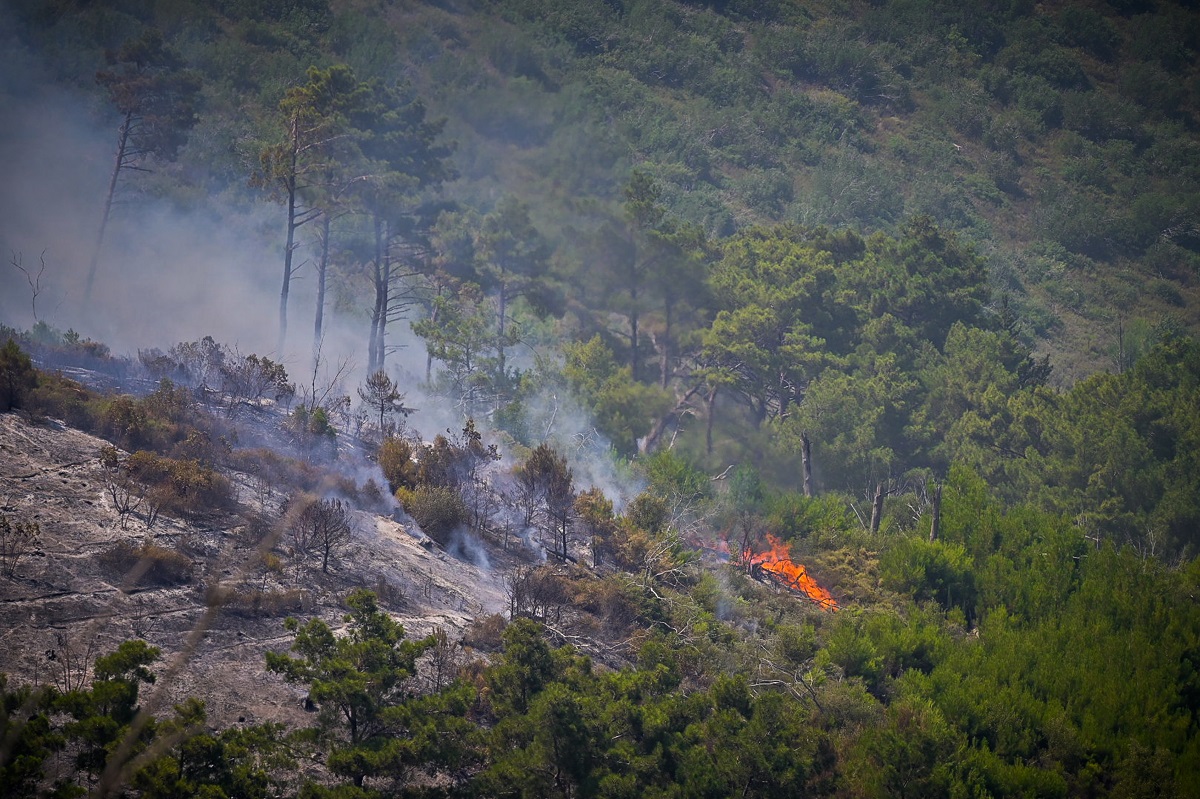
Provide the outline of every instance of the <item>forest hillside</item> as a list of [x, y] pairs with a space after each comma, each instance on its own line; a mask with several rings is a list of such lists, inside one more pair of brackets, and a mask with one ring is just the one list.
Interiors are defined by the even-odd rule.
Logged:
[[645, 2], [9, 0], [0, 10], [7, 65], [0, 77], [0, 242], [10, 255], [0, 272], [0, 613], [6, 621], [0, 683], [0, 794], [16, 796], [779, 796], [1191, 796], [1200, 793], [1200, 316], [1200, 12], [1183, 2]]

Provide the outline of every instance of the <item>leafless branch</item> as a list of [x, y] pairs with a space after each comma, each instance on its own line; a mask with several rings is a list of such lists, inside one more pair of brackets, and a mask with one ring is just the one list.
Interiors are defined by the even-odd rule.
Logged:
[[45, 255], [44, 249], [40, 257], [40, 266], [35, 277], [22, 263], [22, 252], [12, 252], [10, 264], [24, 274], [30, 287], [32, 296], [31, 301], [32, 310], [35, 323], [40, 321], [36, 309], [37, 299], [42, 290], [41, 281], [46, 268]]

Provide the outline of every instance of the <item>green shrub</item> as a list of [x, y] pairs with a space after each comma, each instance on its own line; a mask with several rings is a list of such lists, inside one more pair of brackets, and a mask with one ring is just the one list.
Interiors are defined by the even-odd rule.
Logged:
[[388, 437], [382, 443], [376, 456], [377, 462], [389, 484], [392, 492], [402, 488], [414, 488], [417, 483], [417, 465], [413, 458], [413, 448], [412, 443], [402, 438]]
[[95, 396], [80, 384], [57, 374], [41, 373], [37, 387], [28, 394], [27, 408], [32, 412], [40, 415], [59, 419], [68, 425], [86, 431], [94, 430], [96, 426], [97, 404]]
[[954, 607], [961, 608], [969, 621], [973, 617], [977, 595], [973, 562], [963, 546], [936, 541], [932, 542], [916, 538], [908, 538], [897, 543], [881, 555], [880, 562], [883, 581], [886, 587], [910, 596], [917, 602], [935, 600], [948, 610]]
[[28, 393], [38, 385], [38, 377], [30, 358], [17, 344], [13, 339], [9, 338], [0, 350], [0, 412], [23, 407]]
[[329, 419], [329, 415], [326, 409], [318, 407], [311, 411], [302, 405], [296, 408], [284, 422], [284, 428], [293, 435], [298, 445], [306, 451], [323, 458], [335, 459], [337, 452], [336, 431]]
[[429, 537], [443, 545], [447, 543], [455, 529], [466, 524], [469, 519], [469, 512], [460, 494], [452, 488], [422, 485], [412, 490], [402, 489], [396, 492], [396, 497], [406, 511]]
[[1150, 293], [1165, 303], [1178, 307], [1184, 307], [1186, 302], [1178, 288], [1171, 282], [1164, 280], [1152, 280], [1149, 285]]

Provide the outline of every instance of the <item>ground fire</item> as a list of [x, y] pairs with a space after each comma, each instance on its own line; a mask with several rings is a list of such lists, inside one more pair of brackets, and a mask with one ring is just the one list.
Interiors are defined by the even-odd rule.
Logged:
[[788, 588], [801, 592], [824, 609], [836, 611], [838, 606], [836, 601], [828, 591], [817, 584], [807, 573], [806, 567], [791, 560], [789, 550], [786, 544], [774, 535], [768, 533], [766, 537], [770, 549], [763, 552], [755, 553], [748, 547], [742, 552], [742, 562], [752, 569], [760, 569]]

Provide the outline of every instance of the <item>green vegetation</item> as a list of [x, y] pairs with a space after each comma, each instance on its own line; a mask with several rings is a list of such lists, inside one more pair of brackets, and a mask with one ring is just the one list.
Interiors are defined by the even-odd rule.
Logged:
[[[693, 297], [673, 264], [673, 312], [662, 307], [656, 286], [671, 258], [658, 257], [691, 227], [718, 238], [751, 225], [790, 223], [896, 234], [909, 219], [926, 214], [987, 254], [993, 285], [1011, 293], [1025, 330], [1053, 354], [1065, 380], [1110, 364], [1121, 322], [1175, 314], [1194, 327], [1200, 185], [1196, 157], [1198, 17], [1187, 5], [1168, 2], [1087, 6], [1017, 3], [968, 10], [934, 0], [792, 6], [650, 0], [598, 8], [586, 1], [413, 3], [396, 10], [329, 2], [247, 7], [191, 3], [15, 4], [21, 44], [45, 58], [54, 77], [97, 93], [133, 82], [132, 99], [165, 81], [187, 91], [151, 92], [158, 106], [117, 105], [145, 118], [138, 132], [156, 139], [137, 149], [155, 175], [126, 174], [141, 190], [188, 202], [215, 195], [241, 208], [250, 203], [245, 164], [258, 164], [256, 183], [288, 206], [285, 257], [310, 258], [320, 284], [371, 318], [369, 372], [384, 365], [387, 319], [411, 303], [426, 308], [464, 279], [483, 287], [501, 394], [511, 388], [510, 337], [528, 332], [522, 305], [554, 306], [548, 283], [590, 288], [579, 319], [585, 341], [608, 312], [621, 315], [619, 360], [640, 380], [649, 335], [663, 372], [678, 359]], [[418, 251], [452, 242], [469, 248], [402, 265], [385, 250]], [[319, 340], [327, 301], [323, 287], [314, 320]], [[466, 236], [451, 231], [470, 219], [487, 221]], [[292, 265], [288, 260], [280, 306], [285, 310]], [[367, 281], [355, 277], [358, 264], [369, 264]]]
[[37, 386], [36, 373], [29, 357], [12, 338], [8, 338], [0, 352], [0, 412], [22, 407], [30, 390]]
[[[922, 795], [1120, 796], [1151, 779], [1163, 795], [1188, 795], [1196, 789], [1195, 660], [1200, 633], [1194, 569], [1174, 572], [1126, 550], [1090, 544], [1061, 518], [1020, 507], [1002, 515], [977, 477], [959, 473], [946, 486], [947, 543], [923, 544], [904, 535], [885, 559], [884, 584], [922, 601], [826, 614], [774, 596], [731, 574], [722, 621], [705, 608], [719, 595], [710, 578], [692, 576], [688, 590], [626, 588], [626, 629], [636, 631], [636, 666], [602, 669], [571, 647], [554, 648], [536, 622], [517, 617], [502, 633], [502, 650], [486, 663], [436, 661], [437, 637], [412, 642], [366, 591], [348, 596], [347, 628], [337, 635], [323, 621], [288, 621], [293, 655], [267, 655], [270, 669], [307, 686], [320, 712], [314, 730], [293, 732], [287, 752], [313, 751], [322, 769], [299, 795], [412, 796], [672, 796], [799, 793], [839, 796], [898, 796], [918, 785]], [[96, 661], [96, 680], [89, 692], [3, 687], [6, 741], [13, 741], [3, 778], [11, 796], [31, 795], [68, 755], [95, 778], [114, 772], [134, 786], [148, 786], [173, 764], [218, 795], [233, 795], [226, 780], [252, 778], [261, 790], [281, 790], [288, 775], [271, 769], [281, 729], [269, 727], [171, 737], [172, 718], [131, 728], [138, 683], [151, 681], [152, 650], [130, 641], [117, 654], [132, 665], [117, 673], [105, 657]], [[560, 579], [560, 608], [599, 608], [603, 580], [573, 596]], [[160, 760], [119, 760], [161, 738], [174, 748]], [[418, 692], [414, 675], [441, 668], [438, 687]], [[203, 714], [194, 699], [175, 712]]]
[[[159, 657], [159, 650], [137, 639], [122, 643], [115, 652], [96, 658], [90, 683], [69, 684], [67, 679], [35, 689], [10, 687], [0, 674], [0, 728], [4, 733], [6, 757], [0, 773], [0, 785], [8, 796], [83, 796], [90, 792], [108, 794], [127, 784], [144, 796], [167, 797], [200, 793], [215, 797], [266, 797], [272, 795], [275, 782], [269, 772], [287, 762], [285, 751], [279, 745], [282, 729], [270, 724], [212, 734], [204, 732], [205, 714], [203, 701], [192, 698], [174, 707], [174, 716], [160, 720], [138, 714], [140, 686], [156, 682], [151, 666]], [[56, 773], [50, 785], [42, 781]], [[47, 767], [58, 767], [47, 776]]]
[[[477, 535], [521, 559], [537, 541], [553, 564], [516, 566], [506, 577], [511, 622], [491, 660], [441, 662], [434, 688], [422, 675], [437, 641], [412, 642], [367, 592], [351, 596], [347, 631], [337, 635], [319, 619], [291, 623], [297, 657], [271, 655], [272, 668], [310, 686], [310, 698], [325, 713], [314, 731], [293, 731], [292, 748], [310, 747], [321, 767], [308, 786], [282, 785], [272, 731], [237, 750], [255, 780], [287, 794], [601, 796], [805, 792], [844, 796], [961, 795], [1122, 796], [1151, 780], [1169, 796], [1195, 792], [1200, 611], [1195, 605], [1200, 343], [1168, 326], [1119, 374], [1096, 375], [1063, 392], [1045, 385], [1046, 368], [1019, 343], [1004, 313], [987, 314], [977, 259], [953, 237], [917, 220], [900, 240], [795, 228], [753, 229], [729, 238], [712, 271], [728, 304], [704, 336], [715, 358], [700, 387], [720, 391], [707, 407], [721, 428], [765, 434], [758, 463], [789, 457], [807, 437], [817, 469], [812, 497], [797, 491], [798, 481], [743, 462], [714, 481], [688, 461], [686, 447], [636, 457], [630, 466], [647, 486], [618, 513], [599, 489], [581, 490], [565, 453], [542, 441], [507, 469], [472, 421], [423, 445], [393, 437], [381, 443], [376, 456], [400, 503], [440, 542]], [[217, 466], [250, 464], [282, 485], [318, 481], [319, 466], [214, 446], [201, 432], [217, 418], [196, 407], [209, 388], [183, 389], [165, 379], [145, 398], [102, 396], [37, 370], [24, 404], [31, 415], [68, 410], [120, 441], [145, 441], [190, 457], [106, 449], [100, 461], [112, 474], [112, 503], [129, 515], [144, 502], [187, 514], [221, 508], [228, 490]], [[87, 780], [149, 786], [155, 761], [128, 760], [173, 720], [132, 722], [129, 709], [17, 686], [9, 693], [5, 769], [16, 796], [64, 786], [70, 757]], [[766, 573], [718, 563], [717, 554], [757, 549], [768, 533], [839, 603], [836, 614], [765, 586]], [[133, 587], [189, 582], [194, 561], [179, 550], [124, 543], [103, 554], [102, 565]], [[288, 515], [296, 551], [313, 551], [326, 571], [347, 529], [304, 522], [308, 509], [346, 515], [341, 502], [306, 497]], [[282, 592], [220, 596], [234, 614], [260, 616], [305, 606], [303, 596]], [[590, 360], [609, 376], [625, 371], [594, 338], [567, 368], [583, 399]], [[104, 676], [95, 676], [132, 708], [129, 679]], [[207, 757], [220, 757], [229, 732], [211, 734]], [[216, 771], [192, 777], [224, 791]], [[703, 445], [693, 433], [689, 446], [703, 463]], [[228, 405], [214, 392], [206, 402], [220, 412]], [[368, 499], [367, 489], [350, 485], [345, 495]]]

